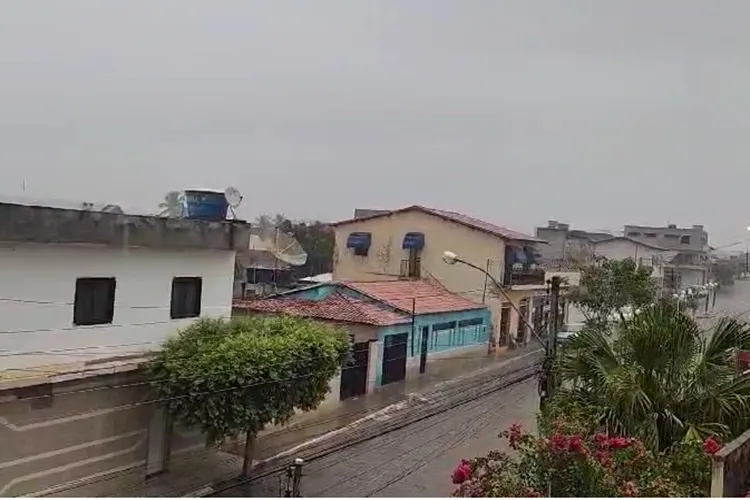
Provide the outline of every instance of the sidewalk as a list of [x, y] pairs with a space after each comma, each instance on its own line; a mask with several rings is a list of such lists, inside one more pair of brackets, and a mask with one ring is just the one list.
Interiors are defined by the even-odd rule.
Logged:
[[[504, 350], [493, 355], [442, 359], [429, 362], [426, 374], [411, 380], [387, 385], [366, 396], [345, 401], [333, 408], [303, 415], [292, 425], [260, 435], [256, 443], [254, 466], [254, 475], [273, 468], [297, 456], [312, 456], [335, 446], [345, 446], [348, 440], [353, 440], [384, 427], [386, 422], [394, 424], [420, 414], [418, 408], [436, 404], [466, 393], [471, 388], [476, 392], [483, 390], [481, 383], [496, 380], [512, 368], [532, 365], [541, 358], [540, 348], [536, 343], [513, 350]], [[169, 471], [144, 481], [142, 468], [132, 469], [50, 495], [83, 497], [98, 496], [132, 497], [137, 496], [199, 496], [207, 494], [231, 481], [238, 475], [242, 465], [242, 446], [236, 446], [232, 453], [205, 449], [174, 456], [170, 460]]]

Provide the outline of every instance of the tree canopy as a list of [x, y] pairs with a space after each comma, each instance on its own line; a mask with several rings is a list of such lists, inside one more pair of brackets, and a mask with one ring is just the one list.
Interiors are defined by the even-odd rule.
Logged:
[[731, 438], [746, 430], [750, 424], [750, 375], [739, 371], [735, 362], [736, 349], [750, 349], [750, 325], [728, 317], [719, 321], [712, 332], [705, 332], [673, 303], [662, 302], [644, 308], [640, 313], [611, 327], [615, 332], [608, 334], [600, 329], [584, 329], [561, 350], [558, 362], [558, 373], [562, 386], [550, 401], [549, 409], [565, 415], [582, 408], [595, 417], [597, 424], [607, 431], [640, 438], [654, 450], [662, 450], [677, 443], [690, 433]]
[[651, 279], [652, 268], [647, 266], [638, 266], [632, 258], [621, 260], [605, 260], [600, 263], [589, 265], [582, 268], [581, 272], [580, 285], [570, 290], [569, 301], [577, 305], [590, 324], [605, 325], [611, 315], [619, 313], [626, 307], [642, 307], [653, 303], [656, 299], [656, 288]]
[[171, 416], [187, 426], [200, 428], [211, 442], [221, 442], [245, 433], [252, 438], [268, 424], [285, 424], [297, 410], [308, 411], [316, 408], [325, 398], [329, 390], [329, 381], [334, 377], [349, 353], [349, 341], [345, 332], [331, 325], [297, 317], [280, 316], [268, 317], [253, 316], [230, 319], [201, 319], [179, 332], [178, 336], [168, 340], [148, 364], [150, 379]]
[[298, 274], [302, 276], [310, 276], [332, 271], [332, 266], [335, 243], [335, 236], [331, 227], [320, 221], [289, 220], [284, 214], [277, 214], [273, 216], [264, 214], [256, 218], [255, 224], [263, 230], [276, 228], [293, 236], [308, 254], [307, 262], [298, 268]]
[[181, 192], [177, 191], [170, 191], [165, 196], [163, 200], [159, 205], [160, 210], [159, 215], [165, 217], [181, 217], [183, 213], [183, 196]]

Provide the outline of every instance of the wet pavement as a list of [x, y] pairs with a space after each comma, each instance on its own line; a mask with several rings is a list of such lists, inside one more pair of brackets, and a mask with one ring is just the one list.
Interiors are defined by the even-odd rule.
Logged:
[[[453, 490], [450, 477], [452, 471], [461, 459], [484, 454], [493, 449], [507, 450], [506, 443], [498, 438], [498, 433], [514, 423], [520, 423], [529, 430], [535, 429], [538, 405], [537, 382], [531, 379], [464, 405], [360, 444], [350, 447], [304, 465], [301, 486], [301, 496], [348, 497], [447, 497]], [[274, 475], [254, 482], [250, 485], [225, 492], [224, 496], [246, 496], [259, 497], [280, 496], [280, 476]]]

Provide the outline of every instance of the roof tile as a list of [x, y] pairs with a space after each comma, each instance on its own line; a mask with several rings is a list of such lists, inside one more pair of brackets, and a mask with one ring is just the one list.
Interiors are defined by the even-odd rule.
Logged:
[[309, 300], [283, 296], [265, 299], [247, 300], [235, 300], [234, 307], [238, 309], [261, 312], [287, 314], [336, 321], [384, 326], [407, 323], [411, 321], [409, 316], [379, 305], [373, 302], [359, 299], [342, 294], [334, 293], [322, 300]]
[[346, 281], [342, 284], [365, 295], [386, 303], [405, 312], [411, 312], [414, 304], [416, 314], [428, 314], [479, 309], [486, 307], [453, 293], [442, 287], [425, 280], [407, 281], [400, 281], [378, 281], [364, 282]]

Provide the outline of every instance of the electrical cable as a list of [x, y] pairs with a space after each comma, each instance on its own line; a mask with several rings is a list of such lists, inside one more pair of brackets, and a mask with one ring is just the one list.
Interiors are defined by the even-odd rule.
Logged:
[[[488, 382], [497, 381], [496, 374], [492, 374], [481, 378], [477, 381], [467, 385], [458, 384], [454, 391], [444, 393], [442, 397], [431, 401], [431, 406], [435, 407], [444, 401], [448, 401], [456, 394], [467, 394], [467, 389], [478, 388], [488, 384]], [[247, 484], [275, 474], [283, 470], [285, 466], [279, 466], [252, 477], [213, 492], [213, 495], [243, 484]], [[67, 487], [55, 489], [55, 494], [81, 487], [86, 487], [115, 478], [127, 475], [128, 471], [123, 472], [108, 476], [81, 484], [76, 483]], [[520, 372], [535, 370], [534, 374], [538, 373], [538, 363], [533, 365], [517, 369], [503, 375], [507, 377]], [[429, 410], [415, 411], [412, 415], [415, 423], [432, 415]], [[502, 383], [491, 392], [499, 391], [528, 379], [528, 375], [524, 379], [507, 383]], [[140, 491], [139, 485], [117, 491], [117, 496], [132, 496], [125, 493]], [[394, 431], [405, 425], [389, 430], [384, 433], [376, 432], [371, 435], [365, 435], [360, 442]], [[215, 462], [219, 465], [229, 465], [237, 462], [237, 455], [229, 459]], [[340, 449], [320, 452], [318, 457], [306, 458], [311, 461], [334, 453]], [[199, 464], [191, 468], [181, 471], [181, 474], [189, 474], [200, 469], [203, 465]], [[452, 407], [457, 407], [483, 396], [472, 396], [467, 400], [458, 403]], [[201, 453], [213, 453], [217, 450], [204, 450], [194, 455], [197, 456]], [[446, 380], [456, 381], [456, 377], [451, 377]]]
[[[391, 432], [434, 416], [436, 412], [422, 412], [417, 418], [411, 419], [406, 423], [397, 423], [390, 429], [385, 432], [375, 433], [362, 437], [359, 442], [351, 445], [346, 445], [324, 451], [310, 457], [302, 457], [309, 462], [331, 455], [344, 448], [367, 441], [384, 434]], [[474, 400], [484, 397], [493, 392], [497, 392], [527, 380], [533, 376], [538, 374], [538, 365], [536, 363], [534, 372], [530, 375], [525, 375], [519, 379], [501, 383], [501, 385], [497, 386], [491, 391], [479, 394], [478, 396], [471, 396], [439, 411], [448, 411], [452, 409], [466, 404]], [[242, 480], [214, 491], [211, 496], [213, 496], [238, 486], [254, 482], [277, 472], [282, 469], [276, 469], [259, 474], [258, 476]], [[529, 368], [516, 370], [511, 373], [517, 373], [525, 370]]]
[[[265, 381], [219, 389], [212, 391], [194, 392], [184, 395], [153, 399], [116, 406], [107, 409], [118, 411], [151, 404], [161, 403], [198, 396], [203, 396], [247, 389], [254, 387], [283, 383], [315, 376], [317, 372], [309, 372], [300, 376]], [[0, 401], [0, 405], [34, 401], [63, 396], [75, 395], [113, 389], [128, 388], [149, 385], [158, 382], [154, 381], [147, 381], [137, 383], [89, 388], [52, 394], [45, 394], [10, 400]], [[459, 359], [487, 359], [486, 354], [467, 356], [455, 356], [448, 358], [440, 358], [431, 361], [451, 361]], [[86, 414], [90, 412], [79, 412], [56, 417], [59, 418], [67, 418]], [[408, 356], [392, 358], [393, 360], [408, 359]], [[367, 366], [363, 364], [351, 366], [354, 368]], [[374, 380], [367, 379], [368, 383]]]
[[[23, 399], [27, 401], [36, 398], [45, 398], [62, 396], [74, 394], [94, 392], [102, 390], [129, 388], [141, 386], [158, 384], [170, 380], [170, 379], [156, 379], [145, 381], [114, 385], [104, 385], [97, 387], [71, 391], [63, 391], [53, 394], [35, 396]], [[454, 346], [451, 344], [436, 344], [436, 347], [442, 346], [457, 347], [470, 347], [474, 346], [479, 347], [484, 345], [484, 341], [479, 343], [460, 346]], [[369, 359], [366, 363], [362, 363], [358, 365], [345, 365], [340, 369], [348, 369], [357, 368], [369, 365]], [[101, 372], [102, 368], [93, 368], [86, 370], [75, 370], [76, 375], [89, 371]], [[359, 352], [369, 352], [369, 347], [366, 349], [354, 350], [350, 350], [350, 354], [353, 355]], [[207, 375], [224, 373], [224, 370], [208, 371]], [[170, 359], [189, 359], [191, 356], [177, 356]], [[308, 361], [325, 358], [329, 356], [312, 357], [307, 359]], [[396, 357], [392, 359], [416, 358], [416, 356], [407, 356]], [[393, 346], [409, 345], [409, 341], [400, 343], [393, 344]], [[442, 359], [461, 359], [461, 356], [453, 356], [449, 358], [439, 358]], [[486, 355], [477, 356], [473, 355], [468, 358], [485, 357]], [[298, 360], [289, 360], [289, 364], [296, 363]], [[37, 369], [27, 369], [30, 370], [39, 370]], [[4, 404], [1, 400], [0, 404]]]
[[[390, 457], [376, 464], [368, 464], [366, 469], [352, 476], [349, 476], [322, 490], [315, 492], [316, 496], [321, 496], [325, 493], [347, 482], [365, 475], [382, 466], [392, 463], [392, 458]], [[424, 427], [420, 427], [420, 432], [427, 430], [456, 417], [447, 411], [447, 415]], [[378, 445], [367, 449], [367, 453], [386, 447], [390, 446], [403, 439], [397, 436]], [[462, 411], [472, 410], [481, 406], [485, 402], [480, 399], [461, 407]], [[445, 437], [444, 435], [439, 435], [434, 438], [427, 441], [416, 447], [409, 450], [408, 454]], [[467, 435], [472, 433], [482, 425], [471, 427], [462, 431]], [[312, 473], [319, 473], [337, 465], [337, 463], [329, 466], [317, 469]], [[348, 460], [349, 454], [342, 457], [337, 457], [337, 461]], [[484, 414], [483, 418], [495, 415], [492, 411]], [[500, 408], [505, 409], [504, 404]]]

